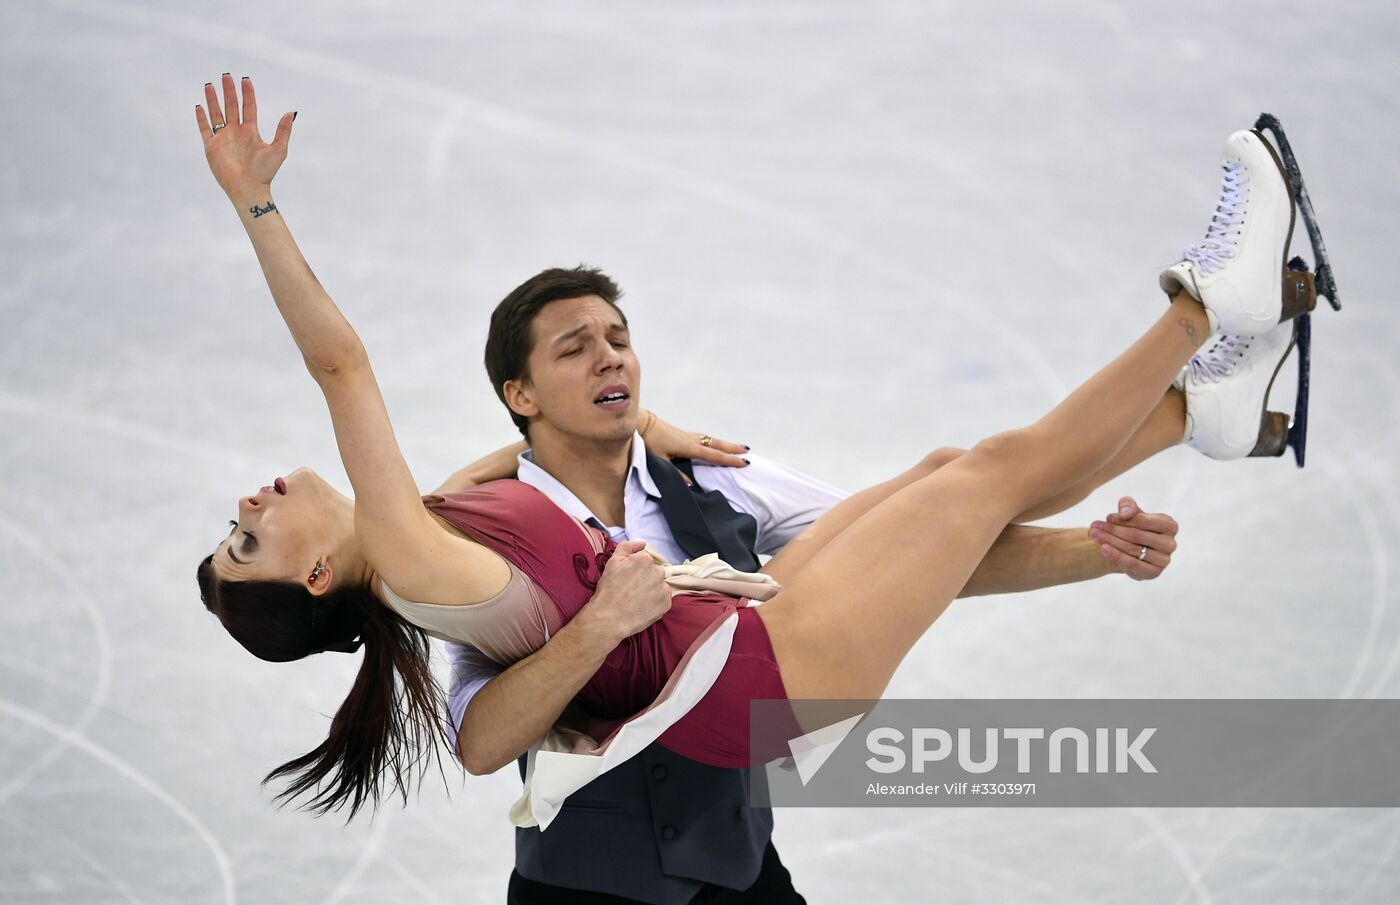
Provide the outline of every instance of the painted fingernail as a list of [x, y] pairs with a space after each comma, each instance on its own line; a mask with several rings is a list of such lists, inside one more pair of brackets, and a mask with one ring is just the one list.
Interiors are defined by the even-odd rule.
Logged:
[[751, 464], [750, 460], [746, 459], [742, 459], [742, 460], [746, 466]]
[[205, 85], [207, 87], [212, 86], [212, 82], [206, 82]]
[[294, 122], [296, 118], [298, 114], [298, 112], [296, 111], [294, 111], [293, 118]]
[[246, 76], [241, 77], [241, 80], [249, 80], [249, 77], [245, 75]]
[[225, 76], [231, 76], [231, 73], [227, 72], [226, 72], [221, 75]]
[[746, 453], [747, 452], [751, 451], [751, 447], [748, 445], [743, 445], [743, 449]]

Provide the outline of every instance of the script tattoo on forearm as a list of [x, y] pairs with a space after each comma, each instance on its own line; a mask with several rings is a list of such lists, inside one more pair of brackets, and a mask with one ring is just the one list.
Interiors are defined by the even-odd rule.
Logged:
[[248, 209], [254, 218], [258, 218], [266, 214], [278, 211], [275, 204], [269, 201], [264, 208], [256, 205]]

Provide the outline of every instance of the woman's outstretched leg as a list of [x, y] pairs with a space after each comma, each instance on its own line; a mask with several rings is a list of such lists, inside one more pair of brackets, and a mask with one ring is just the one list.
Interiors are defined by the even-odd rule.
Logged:
[[[860, 491], [840, 503], [790, 542], [763, 567], [762, 571], [785, 584], [833, 539], [867, 512], [896, 492], [966, 454], [964, 449], [946, 447], [933, 451], [911, 468], [888, 480]], [[1078, 503], [1103, 484], [1156, 454], [1180, 443], [1185, 421], [1185, 400], [1180, 390], [1170, 389], [1141, 426], [1107, 464], [1082, 482], [1014, 517], [1012, 523], [1030, 522], [1053, 515]]]
[[878, 698], [905, 653], [953, 599], [1006, 524], [1029, 507], [1066, 490], [1107, 465], [1159, 403], [1171, 381], [1210, 332], [1202, 305], [1183, 292], [1143, 337], [1032, 426], [990, 437], [951, 463], [897, 491], [856, 520], [789, 580], [784, 591], [761, 609], [790, 698]]
[[810, 562], [812, 558], [843, 531], [866, 513], [898, 491], [931, 474], [965, 454], [965, 450], [953, 448], [941, 448], [927, 455], [914, 466], [887, 480], [856, 492], [832, 508], [790, 541], [759, 570], [784, 585]]
[[1012, 521], [1016, 523], [1033, 522], [1061, 512], [1081, 502], [1101, 486], [1157, 454], [1180, 444], [1186, 420], [1186, 401], [1183, 392], [1174, 388], [1165, 393], [1144, 422], [1123, 447], [1101, 468], [1084, 480], [1019, 514]]
[[[909, 648], [946, 608], [1006, 524], [1016, 516], [1067, 491], [1109, 466], [1152, 412], [1178, 372], [1207, 337], [1218, 330], [1247, 338], [1267, 332], [1316, 303], [1305, 279], [1292, 284], [1282, 280], [1293, 219], [1293, 200], [1277, 155], [1259, 133], [1239, 132], [1228, 138], [1222, 160], [1221, 194], [1204, 242], [1185, 250], [1183, 261], [1164, 272], [1160, 285], [1173, 297], [1170, 309], [1142, 338], [1031, 427], [992, 436], [951, 463], [897, 491], [855, 521], [814, 556], [761, 611], [790, 698], [877, 698]], [[1258, 427], [1258, 410], [1237, 410], [1247, 441]]]

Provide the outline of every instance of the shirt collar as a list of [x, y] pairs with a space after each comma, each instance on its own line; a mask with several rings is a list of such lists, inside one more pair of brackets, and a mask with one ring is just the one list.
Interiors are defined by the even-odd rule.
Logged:
[[[566, 512], [581, 521], [599, 521], [576, 496], [573, 492], [533, 461], [532, 451], [527, 449], [517, 457], [518, 479], [539, 489]], [[629, 486], [635, 480], [645, 494], [654, 499], [659, 499], [661, 494], [647, 467], [645, 442], [639, 433], [634, 432], [627, 482]]]
[[640, 433], [634, 432], [631, 451], [631, 462], [629, 470], [629, 483], [634, 479], [638, 481], [643, 491], [650, 497], [654, 499], [660, 499], [661, 493], [650, 473], [647, 462], [647, 450], [643, 439]]
[[519, 480], [540, 490], [552, 501], [568, 514], [580, 521], [598, 521], [574, 493], [545, 470], [533, 462], [532, 451], [528, 449], [518, 456], [517, 464], [518, 468], [517, 475]]

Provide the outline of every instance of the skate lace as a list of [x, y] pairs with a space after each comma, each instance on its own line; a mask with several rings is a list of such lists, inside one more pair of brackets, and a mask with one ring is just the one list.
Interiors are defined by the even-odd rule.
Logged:
[[1204, 273], [1209, 273], [1225, 264], [1234, 254], [1238, 228], [1242, 224], [1245, 205], [1248, 198], [1246, 172], [1242, 165], [1233, 161], [1226, 161], [1221, 164], [1224, 171], [1221, 182], [1220, 197], [1203, 242], [1188, 247], [1183, 254], [1183, 258], [1192, 262]]
[[1229, 376], [1244, 356], [1254, 338], [1250, 335], [1217, 334], [1211, 345], [1191, 358], [1188, 363], [1190, 378], [1193, 382], [1216, 382]]

